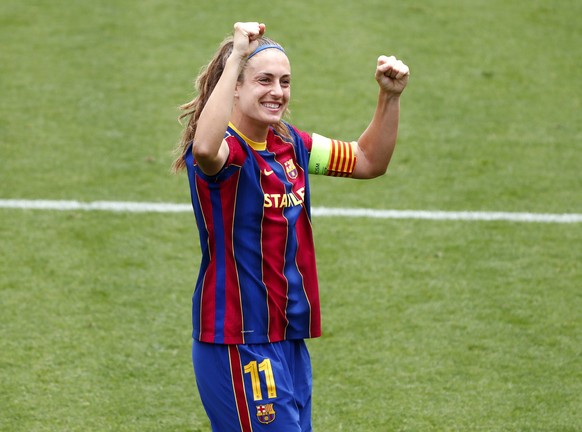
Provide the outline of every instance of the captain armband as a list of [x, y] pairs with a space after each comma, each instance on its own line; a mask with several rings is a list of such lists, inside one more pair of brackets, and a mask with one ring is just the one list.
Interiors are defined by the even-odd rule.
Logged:
[[308, 170], [310, 174], [340, 177], [351, 177], [353, 173], [356, 163], [356, 154], [357, 142], [346, 142], [330, 139], [314, 133], [312, 136], [312, 147], [309, 161]]

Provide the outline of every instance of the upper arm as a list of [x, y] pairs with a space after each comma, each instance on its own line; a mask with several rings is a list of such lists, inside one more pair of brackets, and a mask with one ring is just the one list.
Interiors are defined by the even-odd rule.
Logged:
[[227, 141], [223, 139], [216, 154], [209, 154], [203, 150], [202, 146], [197, 146], [195, 141], [192, 150], [195, 162], [206, 175], [212, 176], [218, 173], [224, 166], [227, 162], [230, 153], [230, 149]]
[[317, 134], [312, 134], [312, 143], [309, 164], [309, 171], [311, 174], [341, 177], [353, 177], [357, 163], [357, 151], [358, 147], [356, 142], [346, 142], [327, 138]]
[[309, 173], [318, 175], [322, 175], [360, 179], [370, 179], [383, 175], [386, 171], [380, 169], [381, 165], [372, 160], [359, 143], [355, 141], [347, 142], [331, 139], [325, 137], [314, 133], [312, 136], [309, 165]]

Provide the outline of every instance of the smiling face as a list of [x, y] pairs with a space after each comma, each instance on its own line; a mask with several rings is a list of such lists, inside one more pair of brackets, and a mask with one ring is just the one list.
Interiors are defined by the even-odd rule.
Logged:
[[267, 49], [258, 53], [247, 62], [243, 75], [243, 79], [237, 85], [235, 93], [235, 104], [232, 117], [232, 121], [241, 132], [251, 139], [258, 141], [265, 141], [269, 126], [278, 123], [288, 108], [290, 97], [290, 87], [291, 79], [290, 64], [286, 55], [278, 49]]

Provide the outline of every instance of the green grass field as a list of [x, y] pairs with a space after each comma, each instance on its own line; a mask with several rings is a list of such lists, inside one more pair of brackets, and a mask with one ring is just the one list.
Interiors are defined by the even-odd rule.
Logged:
[[[293, 70], [292, 120], [299, 128], [347, 140], [355, 139], [371, 119], [376, 97], [375, 62], [379, 54], [395, 54], [408, 63], [413, 74], [402, 100], [400, 139], [388, 176], [368, 182], [313, 178], [312, 203], [316, 207], [582, 214], [582, 112], [579, 74], [582, 67], [582, 3], [576, 0], [491, 0], [400, 2], [365, 0], [343, 4], [331, 0], [286, 2], [103, 0], [88, 1], [2, 0], [0, 8], [0, 199], [161, 202], [188, 203], [187, 179], [169, 174], [172, 150], [181, 133], [177, 106], [193, 97], [192, 81], [236, 20], [264, 20], [268, 34], [287, 47]], [[574, 432], [582, 429], [582, 224], [367, 219], [314, 217], [321, 289], [324, 337], [309, 342], [314, 371], [314, 429], [318, 431], [537, 431]], [[0, 209], [0, 431], [209, 431], [209, 426], [197, 394], [190, 358], [190, 303], [199, 257], [194, 217], [187, 213], [138, 213]]]

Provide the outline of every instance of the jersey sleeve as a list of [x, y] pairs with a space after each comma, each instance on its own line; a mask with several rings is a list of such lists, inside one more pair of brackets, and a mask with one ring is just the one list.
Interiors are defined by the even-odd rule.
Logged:
[[206, 175], [195, 161], [192, 152], [192, 146], [190, 146], [187, 154], [186, 163], [188, 167], [191, 165], [194, 173], [201, 179], [207, 182], [220, 182], [226, 179], [242, 166], [247, 156], [247, 154], [238, 141], [236, 137], [227, 132], [224, 139], [229, 147], [229, 154], [226, 161], [220, 171], [214, 175]]
[[356, 163], [356, 154], [357, 142], [347, 142], [331, 139], [315, 133], [310, 137], [310, 156], [308, 170], [310, 174], [340, 177], [351, 177], [353, 173]]
[[229, 155], [224, 166], [235, 165], [241, 166], [246, 158], [247, 154], [242, 147], [240, 143], [236, 137], [232, 135], [228, 134], [225, 138], [229, 148]]

